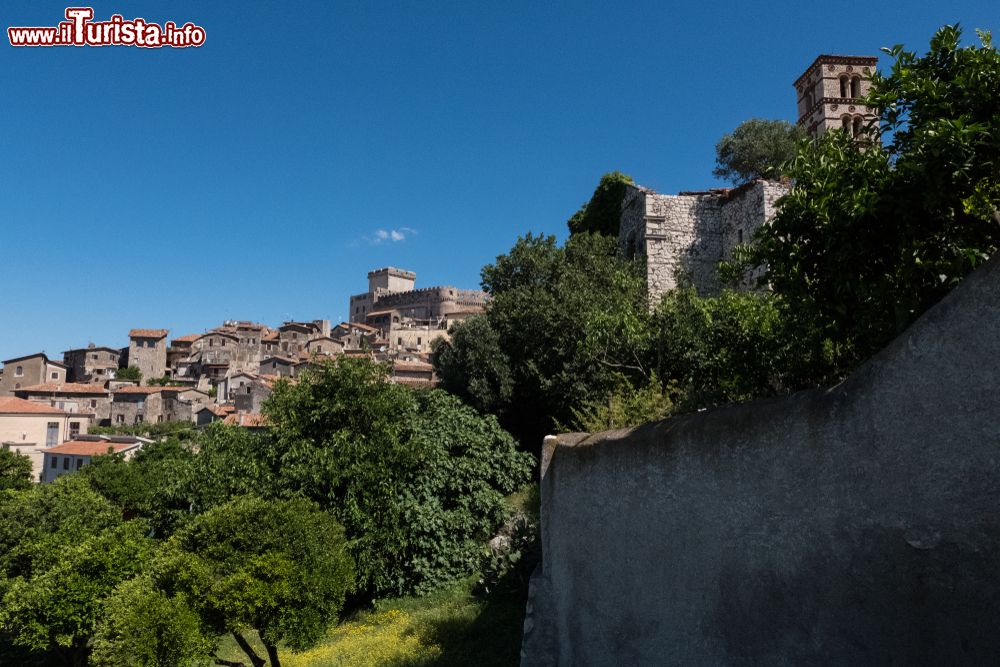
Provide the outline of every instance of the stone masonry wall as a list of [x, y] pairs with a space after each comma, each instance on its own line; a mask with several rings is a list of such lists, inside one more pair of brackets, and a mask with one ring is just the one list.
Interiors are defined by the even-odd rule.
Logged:
[[776, 199], [788, 192], [788, 185], [758, 181], [729, 192], [721, 191], [674, 195], [661, 195], [639, 187], [630, 187], [623, 201], [618, 243], [626, 256], [644, 256], [646, 261], [647, 283], [651, 305], [655, 305], [666, 292], [676, 287], [680, 279], [690, 281], [700, 293], [711, 293], [720, 289], [717, 271], [718, 262], [729, 257], [737, 244], [749, 242], [757, 228], [774, 217]]
[[1000, 363], [1000, 258], [994, 258], [844, 382], [834, 387], [684, 416], [623, 431], [547, 438], [542, 460], [541, 505], [543, 562], [531, 581], [521, 666], [547, 665], [994, 665], [1000, 647], [1000, 429]]

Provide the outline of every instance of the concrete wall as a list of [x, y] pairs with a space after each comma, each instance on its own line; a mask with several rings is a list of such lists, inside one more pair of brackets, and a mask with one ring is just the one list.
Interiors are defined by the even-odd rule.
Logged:
[[1000, 403], [1000, 257], [978, 271], [853, 376], [836, 387], [677, 418], [621, 432], [561, 437], [545, 447], [541, 485], [543, 564], [532, 580], [521, 665], [922, 665], [995, 664], [1000, 651]]

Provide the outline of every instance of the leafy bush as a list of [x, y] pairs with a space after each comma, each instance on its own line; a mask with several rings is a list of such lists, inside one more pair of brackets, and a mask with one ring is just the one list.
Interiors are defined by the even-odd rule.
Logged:
[[368, 360], [342, 358], [305, 372], [296, 384], [280, 383], [264, 410], [274, 426], [268, 456], [279, 493], [306, 495], [336, 514], [348, 531], [362, 587], [372, 595], [428, 591], [473, 570], [480, 541], [487, 539], [503, 519], [503, 497], [526, 482], [532, 466], [531, 456], [517, 451], [514, 440], [499, 427], [494, 417], [483, 417], [453, 397], [439, 391], [415, 392], [388, 381], [386, 368]]

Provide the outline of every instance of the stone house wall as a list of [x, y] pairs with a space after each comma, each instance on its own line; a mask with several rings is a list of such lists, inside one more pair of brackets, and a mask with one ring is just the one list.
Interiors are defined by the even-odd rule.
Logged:
[[128, 364], [139, 368], [142, 375], [142, 380], [144, 384], [150, 379], [164, 377], [167, 367], [166, 360], [167, 338], [165, 336], [159, 339], [139, 337], [130, 338], [128, 357]]

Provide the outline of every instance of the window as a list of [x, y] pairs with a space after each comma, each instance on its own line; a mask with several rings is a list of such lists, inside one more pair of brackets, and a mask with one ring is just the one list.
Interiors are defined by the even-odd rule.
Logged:
[[80, 470], [83, 464], [83, 459], [81, 458], [76, 460], [76, 470]]
[[23, 368], [22, 366], [16, 366], [14, 375], [16, 376], [14, 377], [21, 377], [24, 375]]
[[422, 344], [422, 339], [423, 338], [419, 337], [417, 339], [417, 344], [418, 346]]
[[144, 418], [143, 415], [138, 415], [137, 414], [135, 424], [140, 424], [144, 422]]
[[743, 230], [738, 228], [737, 233], [738, 239], [738, 243], [742, 244], [743, 242]]
[[46, 439], [46, 447], [54, 446], [58, 444], [59, 434], [59, 422], [47, 422]]
[[97, 401], [96, 399], [92, 399], [90, 402], [90, 407], [92, 408], [96, 408], [97, 406]]
[[71, 422], [69, 432], [70, 430], [70, 438], [74, 438], [80, 434], [81, 427], [79, 422]]
[[850, 117], [845, 115], [841, 119], [842, 124], [842, 128], [846, 131], [851, 131], [851, 124]]
[[840, 85], [840, 97], [844, 98], [848, 97], [849, 93], [849, 83], [847, 75], [840, 77], [839, 81]]
[[120, 424], [124, 424], [125, 420], [125, 418], [123, 414], [120, 414], [116, 415], [116, 422]]
[[58, 465], [58, 457], [56, 456], [52, 456], [51, 459], [51, 468], [56, 469]]
[[56, 380], [60, 377], [59, 376], [58, 372], [54, 371], [55, 372], [51, 372], [50, 377], [51, 379]]
[[16, 383], [14, 388], [16, 389], [20, 389], [21, 388], [21, 384], [20, 383]]
[[857, 137], [863, 134], [863, 118], [859, 116], [854, 118], [853, 125], [853, 136]]
[[397, 340], [397, 345], [401, 346], [403, 343], [402, 339], [400, 336]]
[[226, 341], [225, 339], [221, 339], [220, 344], [220, 346], [224, 346], [226, 345]]
[[97, 361], [99, 356], [97, 353], [93, 353], [91, 354], [91, 358], [93, 361]]
[[860, 77], [856, 76], [851, 79], [850, 84], [850, 97], [855, 98], [860, 97], [860, 85], [861, 81]]
[[63, 457], [63, 470], [69, 470], [70, 458], [70, 457], [66, 456], [68, 457]]

